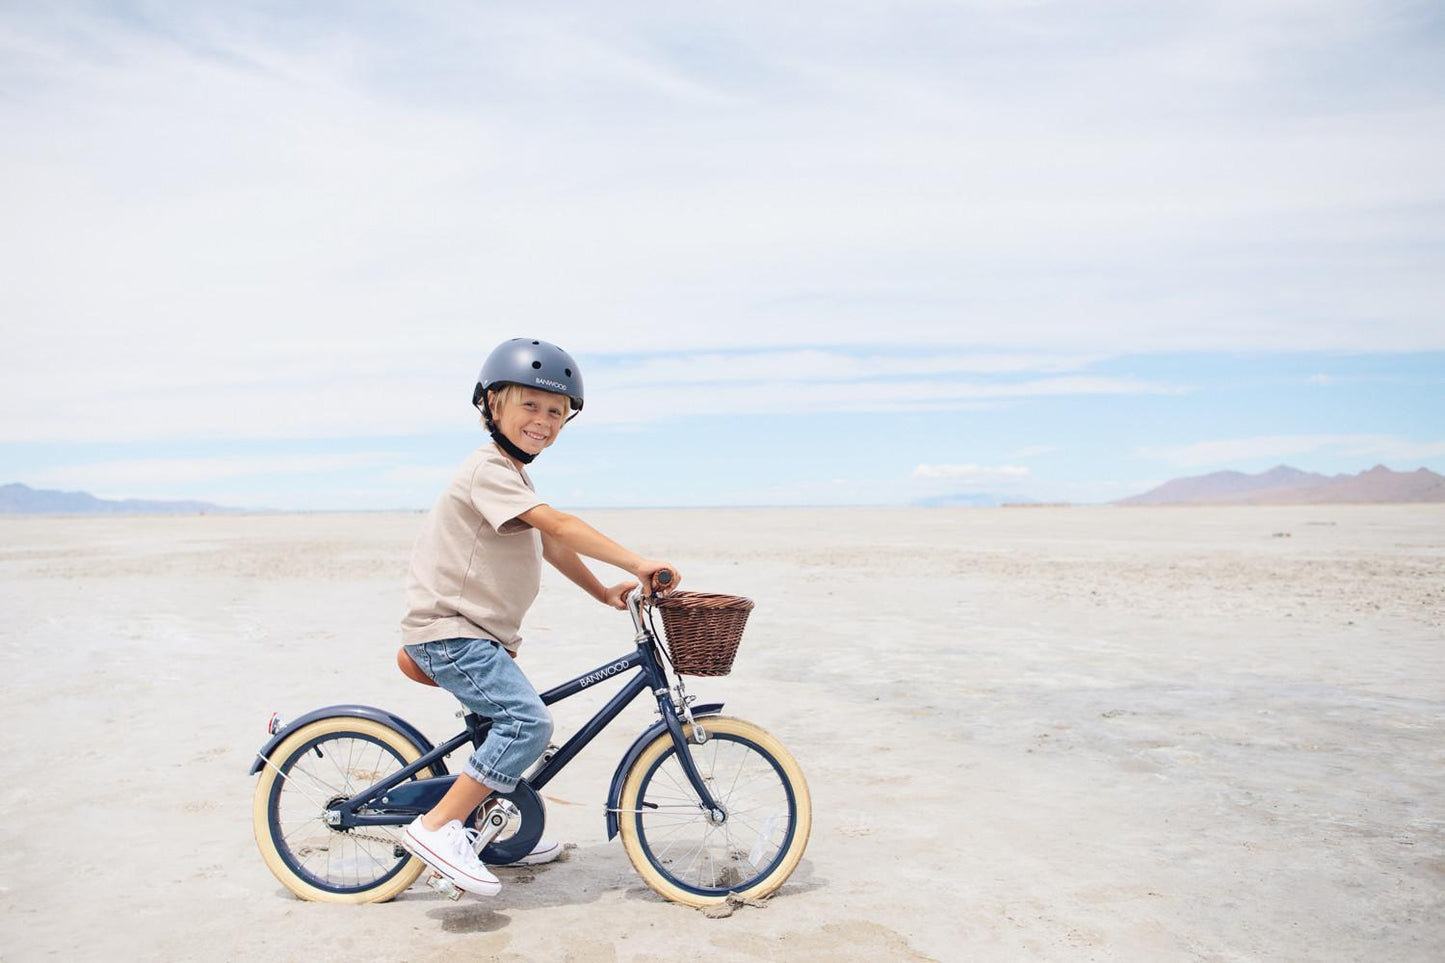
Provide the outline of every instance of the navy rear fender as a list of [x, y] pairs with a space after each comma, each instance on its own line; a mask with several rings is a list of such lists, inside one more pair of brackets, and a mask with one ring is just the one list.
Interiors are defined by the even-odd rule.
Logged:
[[[606, 815], [607, 839], [612, 839], [619, 831], [618, 811], [624, 781], [632, 766], [647, 746], [659, 735], [667, 732], [666, 722], [660, 720], [652, 725], [639, 736], [630, 747], [619, 764], [614, 774], [606, 803]], [[723, 708], [723, 703], [696, 706], [691, 709], [694, 718], [720, 714]]]
[[[298, 729], [313, 722], [327, 718], [350, 717], [365, 719], [388, 726], [404, 736], [422, 754], [429, 752], [435, 747], [421, 731], [401, 717], [386, 710], [358, 704], [342, 704], [317, 709], [304, 714], [283, 727], [259, 750], [249, 772], [253, 775], [259, 773], [278, 745]], [[440, 776], [447, 773], [445, 762], [439, 759], [432, 767]]]

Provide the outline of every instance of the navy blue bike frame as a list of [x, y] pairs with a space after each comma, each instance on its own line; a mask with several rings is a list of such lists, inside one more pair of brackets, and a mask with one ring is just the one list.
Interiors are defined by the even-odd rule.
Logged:
[[[550, 705], [577, 694], [595, 684], [633, 669], [638, 672], [525, 783], [539, 791], [637, 697], [650, 689], [656, 697], [663, 720], [675, 746], [677, 757], [704, 810], [710, 813], [721, 812], [694, 763], [665, 674], [659, 662], [654, 640], [650, 636], [639, 638], [635, 651], [539, 694], [543, 704]], [[388, 802], [383, 795], [469, 742], [479, 747], [490, 729], [490, 721], [470, 712], [465, 718], [466, 729], [369, 788], [336, 804], [340, 828], [405, 824], [415, 818], [415, 811], [357, 813], [358, 809], [375, 808], [380, 797], [383, 810]], [[439, 776], [432, 779], [451, 781], [455, 776]]]

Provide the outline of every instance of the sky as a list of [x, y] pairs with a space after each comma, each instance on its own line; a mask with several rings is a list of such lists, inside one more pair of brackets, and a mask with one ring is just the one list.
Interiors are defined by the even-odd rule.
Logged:
[[1183, 475], [1288, 465], [1328, 473], [1445, 466], [1445, 11], [1438, 2], [1251, 0], [1194, 3], [965, 1], [874, 3], [106, 3], [0, 4], [0, 480], [114, 497], [195, 498], [234, 506], [324, 510], [426, 508], [482, 434], [468, 401], [481, 362], [498, 342], [521, 335], [569, 349], [583, 369], [587, 407], [531, 472], [556, 506], [912, 505], [943, 497], [1104, 503]]

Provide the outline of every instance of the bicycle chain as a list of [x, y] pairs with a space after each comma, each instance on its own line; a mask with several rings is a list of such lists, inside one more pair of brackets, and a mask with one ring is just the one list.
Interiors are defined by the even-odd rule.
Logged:
[[361, 832], [355, 829], [348, 830], [336, 830], [339, 832], [357, 839], [376, 842], [396, 846], [403, 846], [399, 838], [390, 836], [386, 837]]
[[341, 830], [340, 832], [353, 838], [397, 846], [401, 846], [400, 840], [395, 837], [383, 837], [353, 830]]

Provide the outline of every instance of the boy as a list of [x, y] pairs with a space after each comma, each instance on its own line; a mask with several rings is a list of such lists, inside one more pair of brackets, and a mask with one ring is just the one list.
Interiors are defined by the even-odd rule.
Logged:
[[[655, 573], [668, 568], [675, 574], [670, 589], [681, 581], [676, 566], [632, 553], [575, 517], [557, 511], [536, 495], [524, 467], [555, 441], [571, 412], [580, 412], [584, 402], [581, 374], [571, 355], [549, 342], [514, 338], [495, 349], [484, 363], [471, 398], [493, 440], [468, 457], [434, 506], [413, 551], [407, 592], [408, 612], [402, 623], [403, 647], [397, 658], [405, 671], [416, 667], [473, 711], [492, 720], [491, 730], [438, 805], [405, 828], [402, 841], [408, 850], [467, 892], [485, 896], [498, 892], [501, 883], [477, 858], [471, 832], [462, 823], [491, 792], [508, 792], [547, 746], [553, 728], [550, 714], [514, 660], [521, 639], [517, 629], [538, 591], [542, 558], [601, 603], [623, 610], [632, 580], [605, 587], [578, 556], [583, 555], [631, 572], [644, 585], [653, 586]], [[546, 862], [560, 853], [560, 846], [543, 840], [523, 862]]]

